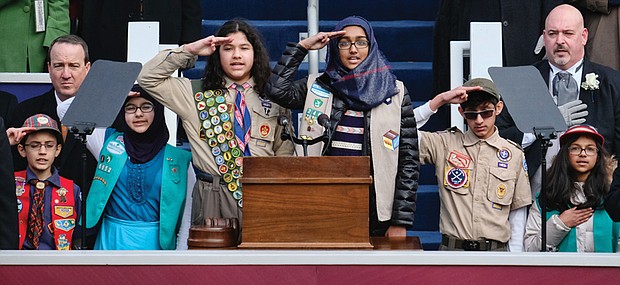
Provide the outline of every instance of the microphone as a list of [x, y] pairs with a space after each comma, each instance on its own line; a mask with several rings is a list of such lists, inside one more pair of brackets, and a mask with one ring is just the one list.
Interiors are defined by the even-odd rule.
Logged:
[[318, 116], [317, 121], [319, 124], [325, 128], [323, 138], [324, 146], [321, 155], [325, 155], [325, 154], [329, 148], [330, 143], [331, 145], [332, 135], [331, 122], [329, 116], [323, 113], [322, 114]]
[[288, 117], [285, 115], [280, 115], [278, 118], [278, 124], [286, 128], [290, 122], [289, 121]]
[[[290, 123], [289, 118], [287, 115], [280, 115], [277, 120], [278, 124], [283, 127], [283, 130], [281, 134], [281, 138], [283, 141], [287, 140], [291, 140], [294, 144], [298, 144], [295, 137], [294, 136], [294, 131], [293, 127]], [[294, 152], [296, 156], [298, 155], [296, 150], [298, 149], [294, 148]]]
[[331, 124], [329, 116], [323, 113], [322, 114], [318, 116], [317, 121], [320, 125], [324, 127], [326, 132], [330, 133], [331, 131]]

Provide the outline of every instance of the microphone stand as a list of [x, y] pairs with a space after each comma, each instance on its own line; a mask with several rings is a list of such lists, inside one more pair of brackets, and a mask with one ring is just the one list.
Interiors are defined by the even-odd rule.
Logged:
[[308, 156], [308, 147], [309, 145], [313, 145], [319, 142], [326, 142], [327, 140], [326, 136], [324, 135], [321, 136], [313, 139], [303, 139], [292, 136], [287, 132], [289, 131], [283, 131], [281, 134], [281, 139], [284, 140], [290, 140], [294, 143], [302, 146], [304, 156]]
[[87, 185], [86, 173], [87, 161], [87, 154], [86, 145], [87, 141], [86, 136], [92, 134], [95, 127], [95, 123], [87, 122], [76, 122], [75, 126], [70, 129], [73, 134], [75, 140], [80, 142], [81, 156], [81, 162], [82, 166], [81, 171], [81, 183], [82, 185], [81, 190], [82, 194], [81, 205], [81, 218], [82, 222], [81, 235], [81, 242], [80, 249], [83, 250], [89, 249], [86, 242], [86, 201], [89, 191], [90, 185]]
[[553, 127], [539, 127], [541, 128], [534, 127], [534, 133], [537, 139], [541, 139], [541, 188], [538, 201], [541, 209], [541, 252], [546, 252], [546, 216], [547, 212], [546, 205], [546, 189], [545, 191], [546, 183], [546, 168], [547, 163], [546, 160], [546, 156], [548, 149], [553, 144], [550, 139], [555, 139], [557, 136]]

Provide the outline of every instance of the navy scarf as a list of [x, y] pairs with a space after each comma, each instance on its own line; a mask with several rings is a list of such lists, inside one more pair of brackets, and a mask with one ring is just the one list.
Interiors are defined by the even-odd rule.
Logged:
[[390, 70], [389, 64], [382, 52], [379, 49], [372, 28], [367, 20], [358, 16], [351, 16], [340, 21], [335, 27], [334, 31], [339, 31], [348, 26], [358, 26], [363, 28], [370, 43], [369, 50], [367, 58], [351, 71], [344, 67], [340, 59], [338, 45], [338, 39], [333, 39], [329, 41], [327, 55], [327, 66], [325, 72], [329, 77], [331, 86], [337, 91], [335, 95], [341, 98], [350, 109], [360, 111], [367, 111], [381, 104], [389, 98], [398, 94], [396, 83], [396, 77]]
[[[124, 107], [120, 113], [118, 122], [120, 123], [119, 130], [123, 132], [126, 151], [132, 163], [142, 164], [152, 160], [167, 143], [169, 135], [164, 115], [164, 109], [163, 105], [150, 96], [146, 91], [136, 84], [131, 90], [133, 91], [140, 92], [139, 96], [151, 102], [154, 106], [154, 118], [152, 123], [146, 132], [142, 133], [137, 133], [128, 126], [124, 118]], [[127, 97], [124, 106], [131, 97]]]

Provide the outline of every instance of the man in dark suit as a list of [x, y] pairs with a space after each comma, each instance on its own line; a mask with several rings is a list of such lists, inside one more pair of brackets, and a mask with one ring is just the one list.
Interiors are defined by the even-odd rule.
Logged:
[[[576, 8], [565, 4], [554, 8], [547, 17], [543, 37], [548, 60], [544, 60], [534, 64], [548, 85], [551, 95], [554, 99], [568, 126], [585, 123], [596, 127], [605, 139], [605, 146], [610, 153], [620, 157], [620, 73], [610, 68], [590, 62], [584, 58], [588, 32], [584, 27], [582, 14]], [[541, 140], [536, 140], [533, 134], [525, 134], [517, 129], [508, 111], [511, 106], [507, 106], [498, 118], [497, 123], [501, 136], [522, 144], [526, 151], [526, 158], [534, 195], [540, 190], [540, 174], [539, 170], [541, 162]], [[574, 80], [574, 91], [578, 93], [568, 103], [564, 103], [556, 91], [560, 89], [559, 84], [554, 84], [554, 78], [566, 70]], [[548, 161], [558, 151], [550, 148], [547, 154]]]
[[0, 158], [0, 189], [0, 250], [18, 249], [19, 238], [17, 201], [15, 189], [14, 175], [12, 163], [12, 159], [10, 153], [9, 141], [5, 132], [4, 120], [0, 116]]
[[530, 65], [542, 59], [542, 55], [534, 53], [541, 31], [544, 26], [544, 20], [549, 11], [564, 1], [560, 0], [530, 0], [526, 1], [518, 0], [441, 0], [434, 31], [433, 72], [433, 95], [450, 90], [450, 41], [457, 41], [470, 40], [470, 22], [501, 22], [503, 38], [503, 60], [504, 66]]
[[[23, 101], [16, 107], [11, 126], [16, 127], [21, 127], [25, 119], [37, 113], [44, 113], [60, 123], [90, 69], [90, 64], [87, 44], [79, 37], [74, 35], [60, 36], [52, 42], [48, 54], [48, 68], [53, 87], [53, 89], [42, 95]], [[81, 156], [82, 152], [79, 141], [75, 140], [71, 133], [67, 135], [67, 129], [63, 127], [63, 136], [65, 140], [61, 153], [54, 163], [62, 176], [72, 180], [83, 189], [85, 188], [82, 182], [82, 161]], [[90, 185], [97, 163], [94, 157], [87, 150], [86, 184]], [[13, 159], [16, 172], [26, 168], [25, 160], [13, 148]]]

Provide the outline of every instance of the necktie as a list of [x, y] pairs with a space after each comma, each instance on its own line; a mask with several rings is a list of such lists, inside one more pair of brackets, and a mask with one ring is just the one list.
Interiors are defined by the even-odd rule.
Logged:
[[569, 102], [574, 101], [579, 99], [579, 88], [577, 83], [570, 73], [565, 71], [561, 71], [556, 74], [553, 80], [553, 94], [558, 106], [561, 106]]
[[33, 195], [33, 199], [30, 213], [29, 217], [28, 238], [32, 241], [34, 248], [38, 249], [39, 245], [40, 238], [43, 228], [43, 217], [44, 205], [43, 200], [45, 191], [46, 183], [42, 181], [36, 180], [32, 180], [31, 182], [35, 187], [35, 191]]
[[235, 110], [234, 115], [235, 119], [234, 124], [234, 131], [237, 142], [240, 149], [241, 149], [245, 156], [250, 156], [250, 150], [248, 145], [250, 137], [251, 123], [250, 114], [245, 101], [245, 97], [243, 92], [247, 83], [242, 84], [244, 85], [234, 84], [234, 88], [237, 90], [235, 102]]

